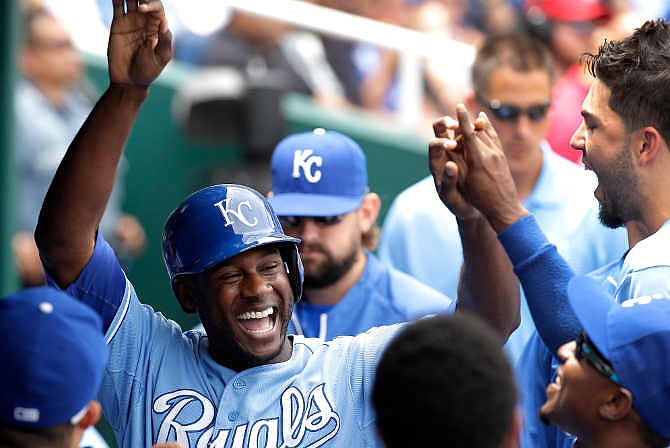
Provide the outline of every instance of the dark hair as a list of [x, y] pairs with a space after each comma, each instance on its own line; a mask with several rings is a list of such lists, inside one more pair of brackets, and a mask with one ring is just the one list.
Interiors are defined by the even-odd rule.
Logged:
[[489, 87], [491, 74], [495, 70], [506, 67], [518, 72], [524, 73], [536, 70], [545, 70], [553, 84], [555, 75], [551, 55], [546, 46], [537, 39], [521, 34], [507, 34], [505, 35], [494, 35], [488, 36], [477, 53], [471, 72], [473, 91], [479, 95], [486, 95]]
[[666, 141], [670, 141], [670, 65], [670, 25], [665, 19], [647, 21], [629, 36], [621, 40], [605, 40], [596, 54], [584, 53], [579, 60], [586, 63], [588, 71], [610, 89], [611, 95], [608, 105], [616, 113], [621, 116], [629, 132], [644, 126], [654, 126]]
[[407, 326], [393, 339], [385, 350], [378, 365], [371, 398], [377, 414], [377, 429], [388, 447], [433, 446], [437, 436], [443, 446], [477, 448], [498, 447], [512, 426], [516, 404], [516, 390], [512, 367], [502, 349], [502, 340], [494, 330], [478, 317], [464, 313], [422, 319]]
[[63, 448], [71, 446], [72, 442], [74, 426], [68, 422], [47, 428], [37, 429], [28, 429], [7, 425], [0, 422], [0, 446], [7, 446], [31, 448], [33, 447], [52, 448]]
[[35, 31], [34, 26], [37, 21], [43, 18], [55, 18], [46, 8], [38, 6], [36, 7], [25, 8], [21, 13], [22, 16], [21, 21], [22, 43], [25, 47], [36, 45], [35, 38]]

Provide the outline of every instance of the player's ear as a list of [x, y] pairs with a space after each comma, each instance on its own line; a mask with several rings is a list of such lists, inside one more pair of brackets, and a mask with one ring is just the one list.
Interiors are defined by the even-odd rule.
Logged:
[[627, 416], [632, 410], [632, 402], [633, 404], [632, 394], [628, 389], [621, 387], [617, 387], [607, 398], [606, 402], [600, 405], [599, 410], [600, 416], [608, 420], [615, 421], [620, 420]]
[[95, 425], [100, 419], [102, 415], [101, 406], [97, 400], [91, 400], [89, 404], [85, 414], [77, 424], [80, 429], [84, 430], [89, 427]]
[[358, 211], [360, 218], [361, 232], [364, 233], [368, 232], [375, 223], [379, 214], [381, 206], [381, 201], [379, 197], [376, 193], [366, 193]]
[[181, 275], [174, 278], [174, 291], [178, 301], [184, 312], [190, 314], [196, 313], [196, 306], [194, 277], [190, 275]]
[[521, 429], [523, 425], [523, 413], [519, 408], [515, 408], [514, 417], [512, 423], [504, 437], [501, 447], [506, 448], [511, 448], [519, 446], [519, 442]]

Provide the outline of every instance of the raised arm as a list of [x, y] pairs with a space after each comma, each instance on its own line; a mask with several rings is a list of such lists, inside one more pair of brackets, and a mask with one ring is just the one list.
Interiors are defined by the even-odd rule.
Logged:
[[[459, 127], [459, 122], [448, 117], [442, 117], [435, 122], [433, 127], [436, 138], [429, 143], [431, 170], [439, 196], [444, 203], [457, 218], [464, 258], [458, 295], [458, 307], [478, 314], [495, 327], [506, 339], [519, 324], [520, 314], [519, 308], [520, 294], [519, 284], [510, 262], [493, 229], [484, 216], [465, 199], [465, 183], [468, 177], [468, 168], [465, 160], [464, 143], [475, 144], [474, 130], [465, 128], [465, 134]], [[498, 139], [491, 127], [486, 137]]]
[[[579, 324], [567, 300], [567, 283], [574, 274], [570, 267], [558, 253], [555, 246], [549, 242], [535, 220], [522, 205], [519, 199], [499, 140], [485, 114], [480, 114], [475, 121], [475, 131], [470, 123], [470, 118], [464, 106], [459, 105], [457, 109], [461, 140], [467, 171], [463, 185], [464, 197], [486, 217], [506, 252], [525, 291], [527, 300], [537, 331], [549, 349], [553, 352], [563, 343], [578, 335]], [[487, 283], [482, 278], [473, 276], [467, 288], [480, 288]], [[488, 252], [482, 257], [499, 256], [497, 252]], [[479, 274], [484, 273], [484, 279], [492, 275], [481, 268]], [[489, 286], [488, 293], [496, 294]], [[508, 271], [496, 275], [507, 275]]]
[[98, 226], [114, 183], [117, 166], [130, 131], [148, 91], [149, 86], [159, 75], [172, 57], [172, 40], [161, 1], [148, 1], [114, 0], [114, 18], [111, 26], [108, 53], [110, 84], [91, 112], [72, 142], [56, 173], [43, 204], [35, 233], [35, 237], [43, 263], [60, 287], [65, 287], [75, 280], [92, 255]]

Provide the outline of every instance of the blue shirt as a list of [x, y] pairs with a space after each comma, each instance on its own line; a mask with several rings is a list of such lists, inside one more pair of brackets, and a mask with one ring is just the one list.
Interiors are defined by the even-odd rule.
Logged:
[[[17, 229], [33, 233], [44, 197], [55, 173], [69, 145], [85, 120], [94, 104], [93, 100], [85, 95], [82, 89], [74, 88], [67, 92], [62, 107], [58, 108], [51, 104], [41, 92], [29, 81], [22, 78], [18, 82], [15, 94], [15, 112], [16, 116], [15, 143], [18, 173]], [[125, 161], [119, 167], [116, 183], [103, 217], [100, 228], [107, 238], [113, 238], [116, 222], [121, 214], [122, 182], [125, 171]]]
[[[574, 337], [574, 327], [580, 327], [573, 312], [568, 312], [552, 317], [549, 309], [546, 314], [533, 313], [539, 330], [530, 340], [516, 368], [520, 389], [522, 393], [521, 400], [525, 415], [525, 421], [521, 437], [521, 448], [553, 447], [571, 447], [575, 439], [554, 426], [541, 424], [536, 412], [546, 400], [546, 386], [554, 377], [559, 362], [546, 345], [555, 346]], [[527, 292], [527, 297], [532, 309], [536, 309], [535, 304], [552, 303], [552, 308], [563, 309], [567, 301], [565, 284], [571, 273], [555, 273], [556, 266], [565, 265], [548, 241], [543, 240], [535, 220], [524, 218], [501, 233], [501, 239]], [[588, 274], [602, 283], [603, 287], [608, 289], [618, 303], [637, 297], [659, 293], [663, 295], [670, 295], [670, 219], [656, 232], [638, 243], [623, 257]], [[561, 325], [547, 325], [557, 321], [566, 321]], [[563, 335], [561, 328], [569, 329]]]
[[288, 330], [290, 334], [302, 334], [308, 337], [317, 337], [328, 340], [338, 336], [360, 334], [373, 327], [398, 323], [416, 319], [431, 314], [451, 312], [455, 310], [456, 302], [430, 287], [426, 286], [415, 279], [382, 263], [372, 253], [366, 252], [367, 261], [365, 269], [360, 279], [344, 296], [337, 304], [330, 306], [310, 305], [304, 298], [294, 306], [293, 318]]
[[166, 441], [178, 441], [185, 447], [244, 447], [313, 446], [382, 447], [376, 432], [375, 417], [370, 397], [376, 364], [385, 346], [403, 324], [376, 328], [354, 337], [345, 336], [329, 341], [292, 335], [293, 347], [291, 358], [285, 362], [263, 365], [237, 372], [217, 363], [208, 353], [208, 336], [199, 331], [182, 332], [177, 324], [140, 302], [132, 285], [123, 273], [110, 246], [99, 236], [91, 259], [76, 281], [66, 289], [69, 294], [86, 303], [103, 316], [107, 329], [105, 337], [111, 351], [99, 395], [104, 413], [115, 433], [120, 447], [146, 447]]
[[[586, 273], [620, 257], [627, 247], [626, 233], [623, 229], [611, 230], [601, 225], [598, 219], [599, 206], [593, 195], [596, 183], [592, 174], [555, 154], [545, 145], [542, 149], [543, 163], [540, 175], [533, 190], [524, 202], [524, 206], [535, 215], [543, 231], [577, 273]], [[435, 190], [433, 179], [429, 176], [401, 193], [394, 201], [383, 224], [379, 253], [381, 260], [431, 286], [451, 297], [457, 297], [457, 287], [463, 258], [461, 244], [456, 219], [441, 201]], [[534, 325], [522, 290], [520, 327], [509, 337], [506, 348], [513, 361], [517, 360], [534, 329]]]

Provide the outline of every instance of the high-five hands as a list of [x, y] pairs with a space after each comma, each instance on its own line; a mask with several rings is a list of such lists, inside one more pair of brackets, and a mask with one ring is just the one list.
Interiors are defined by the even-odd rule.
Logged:
[[438, 194], [447, 207], [461, 220], [477, 217], [478, 210], [486, 217], [494, 229], [499, 232], [528, 213], [519, 200], [515, 185], [500, 141], [495, 130], [485, 114], [481, 111], [473, 123], [465, 106], [459, 103], [456, 110], [457, 119], [448, 116], [442, 117], [434, 122], [433, 127], [436, 138], [429, 142], [429, 163]]

